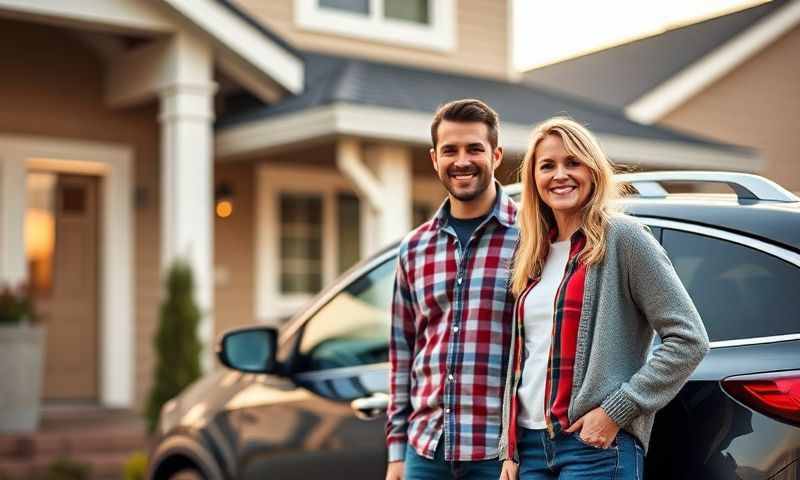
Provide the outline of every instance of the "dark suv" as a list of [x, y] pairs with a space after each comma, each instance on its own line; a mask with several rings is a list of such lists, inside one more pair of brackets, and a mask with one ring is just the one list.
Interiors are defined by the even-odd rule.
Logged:
[[[712, 342], [711, 350], [677, 398], [657, 415], [647, 465], [647, 479], [800, 479], [800, 199], [770, 181], [751, 175], [718, 172], [654, 172], [619, 176], [639, 192], [620, 201], [625, 211], [650, 226], [654, 236], [662, 243], [701, 314]], [[161, 439], [152, 453], [151, 474], [154, 478], [263, 479], [383, 478], [385, 467], [384, 424], [387, 401], [389, 313], [396, 254], [396, 244], [354, 268], [279, 331], [261, 326], [226, 333], [217, 349], [222, 363], [237, 370], [220, 369], [209, 374], [164, 407], [160, 425]], [[728, 184], [736, 195], [667, 195], [663, 186], [670, 183], [713, 182]], [[518, 195], [518, 184], [506, 189]]]

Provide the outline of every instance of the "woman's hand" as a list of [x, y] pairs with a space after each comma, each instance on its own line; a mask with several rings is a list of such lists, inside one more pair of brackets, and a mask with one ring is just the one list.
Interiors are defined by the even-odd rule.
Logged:
[[577, 432], [583, 442], [596, 447], [605, 449], [610, 447], [616, 437], [620, 427], [609, 417], [601, 407], [597, 407], [586, 414], [571, 425], [565, 430], [568, 434]]
[[402, 461], [389, 462], [387, 466], [386, 480], [403, 480], [404, 476], [404, 462]]
[[502, 466], [500, 480], [517, 480], [518, 474], [518, 465], [514, 461], [510, 460], [504, 460]]

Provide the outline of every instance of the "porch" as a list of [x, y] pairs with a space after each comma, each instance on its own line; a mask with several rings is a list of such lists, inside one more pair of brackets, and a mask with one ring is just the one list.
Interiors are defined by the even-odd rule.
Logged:
[[108, 408], [139, 409], [149, 392], [154, 360], [152, 340], [158, 321], [162, 273], [177, 257], [189, 261], [195, 273], [196, 300], [204, 314], [200, 327], [204, 367], [213, 365], [211, 346], [214, 329], [213, 266], [213, 126], [215, 95], [243, 88], [265, 101], [274, 101], [303, 87], [302, 63], [293, 52], [216, 1], [161, 1], [109, 0], [102, 3], [0, 0], [0, 50], [4, 79], [0, 95], [4, 107], [0, 115], [0, 285], [33, 287], [40, 321], [48, 330], [41, 400], [83, 402]]

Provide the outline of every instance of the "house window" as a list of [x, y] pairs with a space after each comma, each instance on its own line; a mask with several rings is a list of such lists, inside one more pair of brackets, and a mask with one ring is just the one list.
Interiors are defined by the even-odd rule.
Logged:
[[455, 0], [295, 0], [295, 13], [297, 24], [306, 29], [390, 43], [440, 50], [452, 50], [455, 46]]
[[280, 193], [280, 291], [284, 294], [313, 294], [322, 288], [322, 243], [323, 239], [322, 196], [292, 193]]
[[277, 322], [293, 314], [313, 296], [330, 284], [342, 273], [361, 260], [365, 245], [362, 219], [365, 213], [362, 202], [353, 190], [349, 181], [337, 172], [314, 168], [301, 168], [278, 166], [263, 166], [258, 169], [257, 222], [256, 315], [264, 321]]
[[348, 192], [341, 192], [337, 194], [337, 207], [338, 253], [337, 257], [338, 273], [342, 273], [357, 263], [361, 256], [360, 205], [360, 201], [356, 195]]
[[25, 243], [28, 268], [28, 276], [32, 292], [39, 298], [47, 297], [51, 294], [55, 240], [56, 194], [56, 184], [57, 178], [55, 174], [34, 172], [27, 175], [27, 205], [25, 217]]
[[359, 14], [368, 15], [370, 11], [369, 6], [370, 0], [319, 0], [319, 7], [321, 8], [339, 10]]
[[384, 0], [384, 14], [387, 19], [403, 20], [420, 24], [430, 24], [430, 4], [429, 0]]

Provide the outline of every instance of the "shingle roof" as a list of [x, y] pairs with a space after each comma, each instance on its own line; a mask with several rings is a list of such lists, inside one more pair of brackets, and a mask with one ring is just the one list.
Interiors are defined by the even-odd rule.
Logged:
[[502, 121], [526, 125], [532, 125], [554, 115], [568, 115], [597, 132], [644, 139], [676, 141], [723, 149], [740, 150], [740, 148], [681, 133], [667, 128], [645, 125], [627, 119], [620, 110], [606, 107], [541, 88], [520, 84], [349, 58], [308, 53], [304, 55], [306, 69], [306, 88], [303, 94], [287, 97], [275, 105], [266, 105], [247, 95], [232, 99], [216, 123], [219, 128], [270, 118], [336, 103], [376, 106], [418, 112], [433, 113], [439, 105], [454, 99], [471, 97], [483, 99], [498, 112]]
[[524, 77], [526, 82], [579, 96], [612, 106], [623, 108], [650, 91], [688, 66], [708, 54], [752, 25], [787, 4], [790, 0], [774, 0], [768, 3], [726, 15], [667, 31], [663, 33], [525, 72]]

